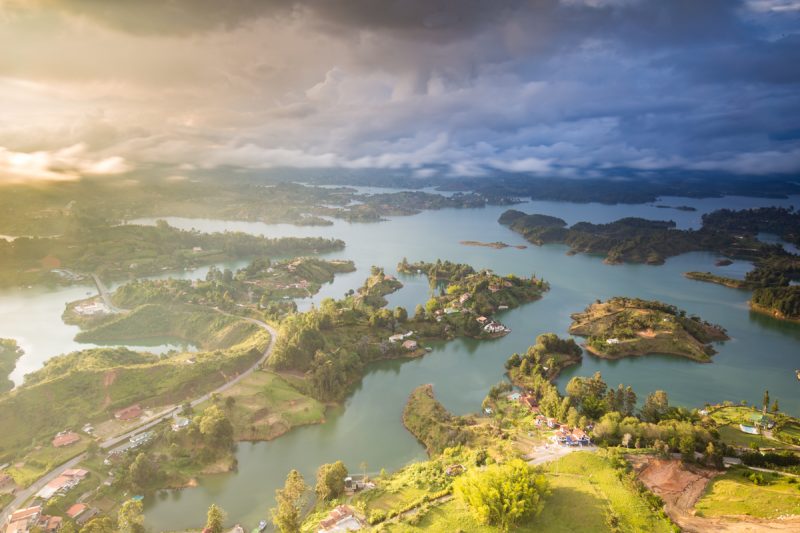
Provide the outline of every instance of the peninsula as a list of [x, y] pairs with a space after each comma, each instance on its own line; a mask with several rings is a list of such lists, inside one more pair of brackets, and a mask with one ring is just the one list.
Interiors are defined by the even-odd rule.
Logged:
[[585, 349], [600, 358], [615, 359], [652, 354], [670, 354], [684, 357], [700, 362], [710, 362], [714, 352], [710, 343], [729, 339], [723, 327], [708, 323], [696, 316], [687, 317], [685, 312], [665, 303], [634, 298], [615, 297], [605, 302], [598, 301], [586, 308], [584, 312], [571, 315], [573, 322], [569, 329], [570, 334], [586, 337]]

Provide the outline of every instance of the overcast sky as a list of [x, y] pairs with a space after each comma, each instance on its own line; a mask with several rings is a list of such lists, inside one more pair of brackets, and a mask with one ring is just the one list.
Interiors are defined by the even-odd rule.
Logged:
[[231, 165], [252, 168], [389, 168], [419, 176], [430, 175], [433, 166], [449, 176], [489, 176], [500, 170], [539, 176], [589, 177], [619, 173], [654, 175], [664, 171], [705, 170], [756, 176], [800, 172], [800, 0], [270, 0], [0, 0], [0, 180], [73, 179], [83, 175], [137, 173], [154, 163], [174, 166], [176, 174]]

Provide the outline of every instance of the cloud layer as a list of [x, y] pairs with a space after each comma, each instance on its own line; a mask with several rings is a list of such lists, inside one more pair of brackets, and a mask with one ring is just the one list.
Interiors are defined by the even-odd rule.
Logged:
[[212, 1], [0, 0], [0, 102], [0, 180], [75, 178], [80, 175], [123, 173], [152, 163], [198, 167], [396, 169], [414, 175], [444, 174], [479, 176], [499, 171], [542, 176], [593, 177], [621, 172], [645, 175], [684, 170], [759, 175], [800, 172], [800, 3], [793, 0], [499, 0], [398, 0]]

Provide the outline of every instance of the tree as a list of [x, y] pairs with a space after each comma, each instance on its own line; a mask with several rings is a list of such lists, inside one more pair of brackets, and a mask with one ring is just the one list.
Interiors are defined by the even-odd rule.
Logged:
[[230, 448], [233, 443], [233, 427], [226, 415], [217, 405], [213, 405], [205, 410], [199, 418], [198, 425], [200, 432], [211, 447], [219, 450]]
[[544, 506], [543, 498], [548, 494], [548, 485], [546, 477], [520, 459], [514, 459], [502, 465], [491, 465], [482, 470], [475, 469], [454, 481], [454, 493], [469, 509], [478, 522], [499, 527], [503, 531], [509, 531], [513, 525], [523, 520], [529, 520], [538, 515]]
[[121, 507], [118, 513], [118, 530], [122, 533], [142, 533], [145, 531], [144, 524], [143, 505], [141, 501], [133, 500], [127, 500]]
[[139, 453], [129, 467], [129, 474], [131, 483], [135, 489], [144, 489], [158, 477], [158, 470], [156, 466], [145, 453]]
[[222, 533], [224, 529], [225, 512], [215, 504], [211, 504], [207, 512], [207, 519], [205, 529], [204, 531], [208, 531], [210, 533]]
[[300, 531], [302, 509], [305, 503], [305, 494], [308, 488], [301, 474], [296, 470], [291, 470], [287, 476], [283, 489], [276, 490], [276, 507], [271, 510], [273, 524], [283, 533], [296, 533]]
[[92, 519], [81, 528], [80, 533], [115, 533], [116, 531], [113, 521], [108, 517], [100, 517]]
[[521, 361], [519, 368], [520, 368], [520, 373], [525, 376], [529, 376], [531, 373], [531, 368], [529, 360], [526, 358]]
[[665, 391], [658, 390], [648, 395], [641, 412], [642, 418], [645, 422], [657, 423], [665, 418], [669, 410], [669, 404], [667, 394]]
[[399, 306], [394, 309], [394, 316], [395, 320], [399, 323], [405, 323], [408, 318], [408, 313], [404, 307]]
[[765, 390], [763, 397], [763, 412], [766, 413], [770, 403], [770, 399], [769, 392], [768, 390]]
[[779, 412], [779, 404], [777, 399], [775, 399], [772, 406], [771, 411], [776, 414]]
[[415, 320], [421, 320], [425, 318], [425, 309], [421, 304], [417, 304], [415, 308], [414, 317]]
[[318, 497], [322, 500], [326, 500], [340, 496], [344, 491], [345, 483], [344, 481], [348, 474], [346, 467], [342, 461], [337, 461], [334, 463], [324, 464], [319, 467], [317, 471], [317, 480], [315, 490]]

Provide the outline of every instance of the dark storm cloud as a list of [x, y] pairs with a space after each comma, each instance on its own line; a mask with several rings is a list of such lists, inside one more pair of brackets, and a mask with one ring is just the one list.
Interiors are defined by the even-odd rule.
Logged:
[[14, 53], [0, 54], [0, 96], [9, 111], [0, 124], [0, 147], [6, 147], [9, 161], [19, 161], [25, 152], [45, 151], [53, 160], [73, 157], [75, 168], [95, 168], [96, 162], [119, 156], [133, 162], [182, 164], [191, 161], [193, 166], [393, 168], [424, 175], [434, 168], [456, 175], [487, 175], [497, 170], [569, 177], [591, 176], [627, 168], [633, 173], [700, 169], [759, 174], [800, 172], [800, 68], [800, 0], [135, 0], [6, 0], [11, 7], [0, 10], [0, 48]]

